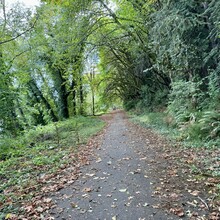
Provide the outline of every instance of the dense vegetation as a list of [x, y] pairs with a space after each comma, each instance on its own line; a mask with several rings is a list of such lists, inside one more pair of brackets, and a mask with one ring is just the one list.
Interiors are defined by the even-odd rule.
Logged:
[[[97, 114], [105, 111], [112, 107], [123, 105], [126, 110], [134, 110], [136, 114], [145, 114], [142, 119], [149, 124], [153, 122], [169, 131], [169, 127], [179, 130], [181, 139], [201, 140], [209, 146], [219, 146], [220, 140], [220, 0], [181, 0], [177, 1], [139, 0], [42, 0], [41, 5], [34, 10], [28, 9], [20, 4], [16, 4], [9, 11], [4, 0], [1, 3], [0, 32], [0, 162], [1, 169], [0, 177], [4, 179], [3, 189], [23, 179], [27, 172], [31, 173], [27, 178], [31, 179], [36, 173], [36, 166], [46, 165], [49, 170], [52, 162], [54, 169], [60, 165], [59, 161], [66, 154], [77, 149], [77, 144], [99, 130], [104, 125], [99, 120], [88, 116]], [[21, 163], [21, 173], [16, 174], [10, 171]], [[30, 170], [23, 170], [25, 164], [31, 164]], [[150, 113], [147, 118], [146, 112], [158, 112]], [[5, 202], [5, 198], [1, 198], [1, 202]]]
[[6, 10], [4, 3], [2, 6], [0, 55], [1, 69], [1, 91], [0, 95], [1, 117], [1, 136], [15, 136], [37, 125], [44, 125], [78, 115], [95, 114], [96, 111], [105, 110], [116, 100], [122, 100], [126, 109], [135, 109], [139, 111], [165, 109], [169, 115], [168, 123], [183, 129], [186, 133], [186, 137], [193, 138], [218, 139], [220, 130], [220, 115], [219, 111], [220, 95], [219, 36], [220, 4], [218, 0], [200, 1], [195, 0], [174, 2], [168, 1], [145, 1], [141, 0], [123, 1], [86, 0], [82, 1], [64, 0], [66, 1], [45, 1], [34, 13], [18, 4], [12, 10]]

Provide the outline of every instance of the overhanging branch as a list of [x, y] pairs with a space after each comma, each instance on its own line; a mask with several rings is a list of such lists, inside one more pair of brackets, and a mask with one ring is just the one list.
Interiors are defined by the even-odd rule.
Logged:
[[27, 29], [21, 33], [17, 35], [16, 36], [4, 41], [2, 41], [1, 40], [0, 45], [13, 41], [23, 35], [28, 32], [34, 28], [38, 19], [37, 17], [36, 19], [32, 25], [31, 24], [30, 28]]

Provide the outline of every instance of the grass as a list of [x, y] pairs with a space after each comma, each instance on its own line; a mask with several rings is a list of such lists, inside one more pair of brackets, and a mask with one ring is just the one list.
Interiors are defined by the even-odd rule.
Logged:
[[[60, 166], [69, 163], [68, 159], [64, 160], [63, 158], [71, 153], [77, 152], [79, 145], [86, 143], [91, 136], [95, 134], [103, 128], [105, 124], [104, 122], [96, 117], [77, 117], [64, 121], [50, 124], [46, 126], [39, 126], [29, 131], [25, 132], [19, 137], [15, 139], [11, 138], [5, 138], [0, 140], [0, 177], [1, 181], [0, 190], [0, 209], [2, 213], [8, 213], [11, 211], [16, 211], [16, 204], [22, 199], [15, 195], [12, 189], [15, 187], [24, 188], [31, 185], [34, 185], [36, 178], [43, 174], [47, 174], [56, 172]], [[29, 193], [24, 196], [27, 198], [31, 196]]]
[[138, 115], [134, 113], [130, 112], [132, 122], [140, 124], [142, 126], [147, 128], [151, 128], [157, 131], [163, 135], [165, 135], [171, 140], [181, 142], [182, 146], [186, 147], [205, 148], [211, 149], [219, 147], [220, 139], [216, 139], [206, 140], [199, 137], [197, 129], [195, 127], [197, 126], [190, 126], [184, 130], [184, 128], [182, 129], [177, 129], [177, 128], [172, 121], [173, 120], [169, 118], [166, 113], [162, 112], [145, 112], [141, 114]]
[[[196, 134], [193, 133], [193, 130], [190, 131], [193, 135], [189, 139], [189, 130], [183, 131], [185, 130], [178, 129], [169, 122], [171, 121], [167, 117], [166, 113], [160, 112], [147, 112], [137, 115], [138, 114], [131, 113], [131, 120], [135, 123], [139, 124], [144, 127], [149, 128], [151, 128], [156, 131], [165, 136], [174, 143], [178, 142], [183, 149], [193, 149], [193, 151], [200, 151], [207, 156], [202, 157], [201, 159], [204, 164], [204, 168], [207, 167], [212, 166], [213, 164], [217, 164], [220, 159], [219, 154], [218, 155], [220, 144], [219, 146], [220, 141], [219, 139], [213, 140], [206, 140], [197, 138], [193, 138]], [[210, 171], [213, 176], [220, 177], [220, 172], [219, 167], [216, 166], [212, 171]]]
[[166, 122], [166, 114], [162, 112], [146, 112], [138, 115], [131, 113], [130, 112], [132, 120], [135, 123], [139, 124], [144, 127], [149, 128], [151, 128], [158, 131], [160, 133], [164, 135], [168, 135], [171, 139], [175, 139], [179, 137], [180, 133], [178, 130], [171, 126]]

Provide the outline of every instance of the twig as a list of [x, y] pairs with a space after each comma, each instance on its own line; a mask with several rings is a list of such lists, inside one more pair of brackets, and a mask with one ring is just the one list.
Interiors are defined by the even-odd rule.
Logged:
[[81, 143], [80, 142], [79, 128], [78, 124], [76, 121], [75, 128], [75, 132], [77, 140], [77, 144]]
[[59, 130], [57, 124], [58, 123], [54, 123], [56, 132], [57, 140], [57, 144], [59, 148], [60, 145], [60, 141]]
[[198, 197], [201, 201], [207, 208], [209, 211], [209, 206], [208, 205], [202, 198], [198, 196]]
[[33, 24], [27, 29], [21, 33], [16, 35], [16, 36], [6, 40], [2, 41], [0, 41], [0, 45], [3, 44], [13, 41], [19, 37], [23, 35], [32, 30], [35, 26], [37, 22], [38, 18], [38, 15], [37, 17]]
[[213, 202], [217, 196], [218, 195], [214, 195], [211, 200], [211, 202]]

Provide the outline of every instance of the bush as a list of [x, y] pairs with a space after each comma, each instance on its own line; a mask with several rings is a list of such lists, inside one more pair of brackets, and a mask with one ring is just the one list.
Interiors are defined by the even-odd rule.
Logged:
[[0, 138], [0, 160], [6, 160], [12, 157], [16, 157], [23, 156], [29, 149], [34, 148], [40, 148], [44, 149], [49, 148], [63, 147], [63, 146], [67, 147], [79, 144], [79, 143], [84, 143], [88, 137], [100, 130], [105, 123], [101, 121], [94, 117], [84, 117], [75, 117], [68, 120], [50, 124], [45, 126], [38, 126], [33, 129], [26, 131], [20, 136], [16, 138]]
[[152, 94], [151, 90], [152, 89], [148, 87], [150, 86], [145, 85], [146, 86], [142, 86], [141, 91], [141, 98], [137, 106], [138, 107], [141, 109], [146, 111], [146, 107], [149, 110], [153, 110], [153, 111], [157, 109], [164, 108], [162, 107], [166, 106], [168, 95], [168, 90], [166, 89], [155, 89], [155, 90]]
[[125, 101], [124, 104], [125, 111], [126, 110], [128, 111], [135, 108], [137, 103], [137, 100], [128, 100], [130, 101]]
[[169, 96], [169, 99], [168, 112], [175, 118], [177, 125], [181, 125], [182, 122], [186, 122], [191, 120], [193, 115], [193, 113], [197, 112], [199, 109], [198, 101], [200, 96], [201, 96], [201, 92], [199, 88], [200, 83], [189, 81], [180, 80], [175, 82], [172, 85], [172, 91]]
[[213, 111], [208, 111], [204, 112], [203, 116], [202, 117], [199, 121], [199, 122], [201, 126], [201, 130], [207, 133], [207, 137], [210, 139], [215, 139], [220, 137], [220, 111], [219, 111], [211, 110]]
[[[169, 115], [175, 119], [176, 126], [183, 131], [185, 136], [189, 139], [198, 140], [203, 140], [218, 139], [220, 135], [220, 96], [219, 83], [217, 74], [211, 73], [209, 77], [204, 80], [198, 80], [194, 82], [181, 80], [177, 81], [172, 84], [172, 91], [169, 96], [169, 100], [168, 111]], [[199, 89], [203, 87], [203, 91]], [[204, 86], [207, 91], [205, 92]]]

